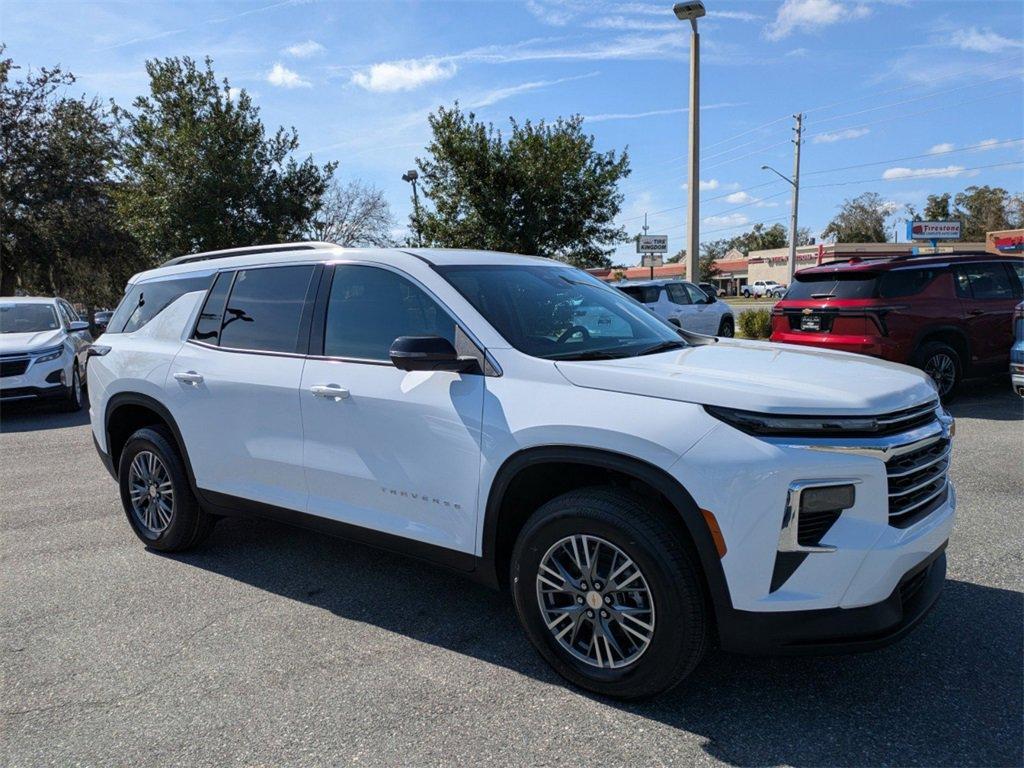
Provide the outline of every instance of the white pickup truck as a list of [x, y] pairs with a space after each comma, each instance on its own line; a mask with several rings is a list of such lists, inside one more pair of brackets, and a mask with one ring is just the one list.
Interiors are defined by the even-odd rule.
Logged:
[[781, 298], [786, 291], [786, 287], [772, 280], [766, 281], [756, 281], [743, 287], [741, 291], [742, 295], [747, 298], [753, 296], [758, 298], [765, 297], [772, 297]]

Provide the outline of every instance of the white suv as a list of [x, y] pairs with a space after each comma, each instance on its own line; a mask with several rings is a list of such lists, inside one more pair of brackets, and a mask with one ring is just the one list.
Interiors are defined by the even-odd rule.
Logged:
[[2, 297], [0, 301], [0, 402], [49, 400], [58, 403], [67, 410], [79, 411], [83, 404], [82, 386], [85, 374], [88, 348], [92, 341], [88, 322], [81, 320], [74, 308], [62, 298]]
[[615, 289], [583, 272], [551, 260], [485, 252], [433, 250], [348, 250], [320, 243], [190, 255], [134, 277], [89, 365], [92, 427], [99, 454], [118, 483], [128, 522], [149, 548], [178, 551], [198, 543], [219, 516], [259, 515], [304, 525], [434, 561], [511, 592], [524, 629], [540, 653], [566, 678], [593, 691], [620, 697], [650, 696], [683, 680], [712, 642], [732, 651], [829, 651], [878, 647], [903, 635], [924, 616], [943, 588], [946, 544], [954, 521], [955, 493], [947, 478], [953, 429], [929, 378], [915, 369], [851, 354], [695, 335], [673, 328]]
[[692, 283], [680, 280], [668, 279], [664, 280], [640, 280], [615, 283], [615, 287], [645, 305], [649, 310], [678, 327], [691, 332], [728, 337], [735, 336], [735, 320], [730, 306]]

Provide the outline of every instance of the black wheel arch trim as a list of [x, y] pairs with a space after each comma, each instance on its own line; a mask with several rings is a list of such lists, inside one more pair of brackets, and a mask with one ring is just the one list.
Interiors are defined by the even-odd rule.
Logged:
[[502, 575], [498, 573], [497, 548], [502, 501], [515, 477], [525, 468], [545, 463], [574, 463], [617, 471], [645, 483], [665, 497], [679, 515], [695, 546], [714, 610], [716, 615], [733, 608], [723, 568], [710, 532], [698, 506], [686, 488], [664, 470], [640, 459], [608, 450], [573, 446], [548, 445], [521, 450], [506, 459], [496, 474], [488, 492], [482, 531], [482, 554], [478, 562], [478, 580], [498, 588], [503, 582]]
[[171, 432], [176, 445], [183, 460], [191, 489], [195, 492], [198, 490], [190, 459], [182, 436], [176, 421], [170, 412], [164, 405], [154, 398], [144, 394], [132, 392], [121, 392], [110, 397], [106, 404], [104, 419], [104, 433], [108, 455], [112, 466], [115, 480], [119, 462], [113, 456], [111, 452], [111, 422], [114, 415], [119, 408], [126, 405], [135, 405], [145, 407], [157, 414], [167, 425]]
[[961, 365], [965, 372], [972, 364], [970, 339], [964, 329], [955, 325], [942, 324], [927, 326], [916, 333], [912, 347], [911, 360], [915, 359], [921, 347], [930, 336], [941, 334], [953, 334], [960, 339], [966, 352], [966, 359], [961, 360]]

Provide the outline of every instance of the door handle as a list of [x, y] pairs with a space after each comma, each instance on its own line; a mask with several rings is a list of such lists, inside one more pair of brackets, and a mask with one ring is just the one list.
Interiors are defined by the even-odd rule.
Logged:
[[174, 373], [173, 376], [177, 381], [189, 384], [193, 386], [197, 386], [203, 382], [203, 376], [194, 371], [188, 371], [186, 372], [182, 372]]
[[971, 310], [968, 314], [972, 316], [978, 316], [982, 315], [986, 312], [985, 311], [981, 309], [973, 309], [975, 310]]
[[349, 398], [350, 394], [348, 390], [336, 385], [333, 384], [329, 385], [314, 385], [309, 389], [315, 397], [329, 398], [337, 402], [338, 401]]

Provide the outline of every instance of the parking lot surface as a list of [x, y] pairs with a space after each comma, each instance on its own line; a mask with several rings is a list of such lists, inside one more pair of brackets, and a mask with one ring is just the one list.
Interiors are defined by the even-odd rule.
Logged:
[[915, 632], [894, 647], [851, 657], [752, 659], [713, 652], [681, 688], [653, 701], [626, 705], [589, 696], [567, 686], [544, 665], [520, 632], [507, 597], [416, 562], [277, 524], [223, 520], [203, 548], [179, 557], [148, 552], [127, 527], [115, 487], [93, 451], [86, 416], [5, 409], [0, 426], [0, 538], [2, 618], [1, 761], [4, 765], [444, 765], [942, 765], [1022, 765], [1024, 622], [1022, 587], [1024, 408], [1004, 382], [971, 386], [952, 408], [959, 421], [952, 474], [959, 493], [959, 520], [949, 548], [949, 581], [935, 610]]

